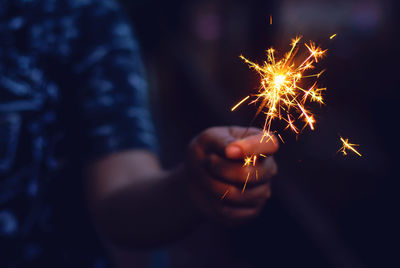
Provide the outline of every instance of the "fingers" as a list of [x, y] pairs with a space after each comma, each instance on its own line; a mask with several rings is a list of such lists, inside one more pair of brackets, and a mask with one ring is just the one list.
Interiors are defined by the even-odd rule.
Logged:
[[279, 148], [279, 143], [277, 139], [274, 135], [266, 135], [262, 132], [255, 135], [249, 136], [243, 139], [237, 140], [229, 144], [226, 149], [226, 156], [231, 159], [239, 159], [249, 155], [260, 155], [258, 154], [270, 155], [274, 154]]

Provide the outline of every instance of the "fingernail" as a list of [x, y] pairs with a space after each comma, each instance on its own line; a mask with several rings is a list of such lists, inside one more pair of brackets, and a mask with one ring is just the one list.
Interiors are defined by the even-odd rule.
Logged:
[[239, 146], [235, 145], [231, 145], [226, 148], [226, 156], [229, 158], [238, 158], [242, 157], [242, 150]]

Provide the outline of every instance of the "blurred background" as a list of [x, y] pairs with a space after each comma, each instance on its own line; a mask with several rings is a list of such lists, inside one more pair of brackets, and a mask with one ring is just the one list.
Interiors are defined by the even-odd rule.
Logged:
[[[292, 133], [282, 132], [285, 141], [276, 157], [279, 165], [280, 174], [274, 182], [273, 197], [257, 220], [238, 229], [230, 229], [205, 227], [185, 240], [169, 248], [154, 252], [146, 265], [153, 267], [394, 267], [397, 239], [395, 235], [398, 197], [397, 157], [398, 153], [397, 130], [397, 111], [399, 103], [397, 54], [398, 0], [337, 0], [333, 1], [301, 0], [265, 1], [213, 0], [162, 1], [150, 0], [121, 0], [140, 40], [150, 86], [151, 101], [161, 143], [161, 155], [165, 167], [172, 167], [183, 158], [186, 146], [195, 135], [209, 127], [219, 125], [249, 125], [255, 111], [253, 107], [244, 107], [233, 113], [229, 110], [239, 100], [258, 89], [259, 78], [237, 57], [241, 54], [258, 63], [265, 59], [265, 50], [271, 46], [286, 52], [291, 38], [298, 34], [304, 35], [304, 40], [313, 40], [330, 50], [322, 65], [327, 71], [320, 82], [328, 88], [325, 96], [326, 106], [316, 110], [317, 124], [315, 132], [306, 130], [298, 139]], [[335, 152], [341, 147], [340, 135], [360, 145], [361, 158], [352, 154], [345, 157]], [[122, 254], [123, 264], [129, 266], [129, 256]], [[337, 37], [331, 42], [328, 37], [335, 33]], [[270, 14], [273, 18], [273, 24], [269, 25]], [[254, 125], [262, 126], [259, 120]]]

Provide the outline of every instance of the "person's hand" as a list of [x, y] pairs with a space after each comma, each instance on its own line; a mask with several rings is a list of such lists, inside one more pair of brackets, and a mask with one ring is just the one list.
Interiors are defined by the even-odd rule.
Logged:
[[[185, 171], [188, 178], [188, 192], [196, 205], [207, 218], [216, 220], [231, 225], [239, 224], [257, 216], [266, 201], [271, 195], [270, 180], [277, 172], [277, 167], [272, 156], [278, 149], [278, 142], [275, 137], [267, 138], [261, 143], [261, 139], [263, 134], [262, 130], [253, 128], [248, 129], [240, 127], [215, 127], [205, 131], [195, 138], [189, 146], [187, 158], [185, 164]], [[245, 157], [260, 154], [267, 156], [258, 158], [255, 166], [243, 166]], [[247, 186], [243, 192], [245, 182]]]

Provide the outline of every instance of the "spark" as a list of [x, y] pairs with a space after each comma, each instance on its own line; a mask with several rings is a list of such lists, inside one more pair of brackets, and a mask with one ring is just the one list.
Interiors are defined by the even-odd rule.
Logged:
[[247, 177], [244, 184], [242, 191], [242, 193], [243, 195], [245, 190], [250, 176], [250, 171], [247, 175]]
[[284, 145], [285, 143], [283, 139], [279, 133], [278, 136], [282, 142]]
[[[264, 131], [263, 135], [260, 141], [260, 143], [264, 143], [262, 142], [269, 143], [267, 142], [272, 141], [275, 145], [275, 142], [273, 138], [273, 135], [266, 131]], [[266, 137], [267, 139], [264, 142], [264, 140]]]
[[346, 150], [350, 150], [357, 154], [357, 155], [361, 157], [363, 155], [357, 151], [354, 147], [358, 147], [360, 145], [356, 144], [351, 144], [349, 141], [349, 139], [345, 139], [341, 137], [340, 138], [340, 139], [343, 145], [339, 150], [338, 152], [342, 152], [343, 155], [347, 155], [348, 154]]
[[331, 36], [330, 37], [331, 40], [335, 38], [337, 35], [338, 34], [334, 34]]
[[249, 96], [248, 96], [243, 99], [230, 110], [233, 111], [235, 110], [242, 104], [251, 97]]
[[[244, 162], [243, 167], [248, 167], [250, 166], [255, 167], [258, 159], [258, 155], [251, 155], [244, 158]], [[247, 176], [242, 190], [242, 194], [243, 194], [245, 190], [249, 179], [251, 174], [251, 173], [250, 169], [247, 174]], [[259, 171], [255, 170], [255, 175], [257, 181], [258, 179], [258, 172]], [[267, 157], [264, 155], [262, 155], [262, 157]], [[261, 155], [261, 154], [259, 155], [260, 157]]]
[[226, 190], [224, 194], [221, 196], [220, 200], [226, 199], [224, 198], [227, 196], [229, 192], [229, 190]]
[[299, 133], [298, 129], [294, 126], [291, 119], [289, 115], [287, 115], [288, 119], [287, 122], [286, 119], [282, 119], [284, 120], [288, 123], [287, 127], [285, 128], [288, 129], [290, 127], [294, 133], [298, 134]]
[[[258, 154], [260, 155], [254, 155], [248, 156], [244, 158], [244, 162], [243, 167], [247, 167], [250, 166], [255, 167], [258, 159], [260, 158], [258, 157], [267, 158], [267, 156], [263, 154]], [[251, 172], [250, 170], [247, 174], [247, 176], [242, 190], [242, 194], [243, 194], [246, 188], [249, 178], [251, 174]], [[258, 171], [259, 170], [255, 169], [255, 176], [256, 180], [259, 180], [259, 176]], [[224, 198], [226, 196], [225, 194]]]
[[269, 24], [272, 25], [273, 23], [273, 19], [272, 15], [270, 15], [269, 20]]
[[255, 166], [256, 165], [257, 157], [255, 154], [253, 157], [253, 166]]
[[251, 155], [253, 156], [245, 157], [243, 167], [251, 166], [255, 166], [257, 161], [258, 157], [257, 155]]
[[253, 160], [252, 156], [250, 157], [245, 157], [243, 167], [246, 167], [251, 165], [252, 163], [252, 158]]

